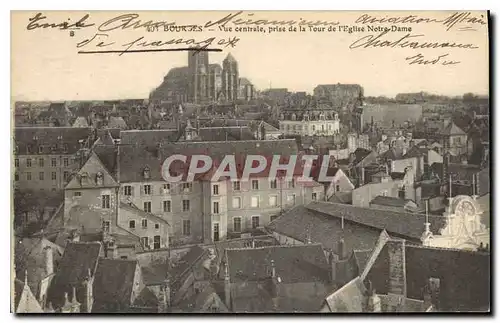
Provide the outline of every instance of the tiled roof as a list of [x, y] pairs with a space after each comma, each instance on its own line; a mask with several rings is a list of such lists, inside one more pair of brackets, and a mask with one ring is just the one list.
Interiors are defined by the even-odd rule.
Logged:
[[49, 289], [48, 296], [48, 301], [52, 303], [55, 308], [60, 307], [64, 302], [64, 293], [66, 292], [71, 296], [72, 287], [80, 287], [88, 275], [89, 271], [94, 276], [101, 249], [101, 244], [97, 242], [84, 243], [82, 242], [73, 242], [67, 244], [65, 250], [58, 267], [58, 270]]
[[329, 267], [321, 244], [310, 244], [298, 246], [276, 246], [257, 248], [231, 249], [226, 249], [226, 255], [231, 282], [242, 282], [266, 280], [270, 278], [271, 270], [271, 260], [274, 261], [276, 273], [282, 283], [315, 282], [329, 282]]
[[[75, 154], [81, 147], [79, 140], [83, 140], [86, 144], [91, 133], [89, 128], [55, 127], [16, 127], [14, 130], [14, 143], [17, 147], [19, 155], [34, 154], [39, 154], [39, 147], [43, 147], [41, 154]], [[30, 148], [30, 152], [28, 154], [28, 147]]]
[[[307, 209], [319, 212], [339, 218], [343, 218], [347, 221], [354, 222], [363, 225], [383, 230], [387, 230], [389, 234], [395, 234], [399, 236], [419, 240], [424, 229], [425, 215], [395, 212], [370, 208], [365, 208], [357, 207], [345, 204], [341, 204], [325, 202], [312, 202], [306, 206]], [[429, 216], [429, 220], [431, 224], [431, 230], [434, 234], [438, 234], [440, 229], [443, 227], [445, 219], [439, 216]]]
[[93, 288], [94, 303], [95, 303], [93, 311], [98, 310], [101, 304], [109, 303], [120, 304], [121, 308], [125, 307], [130, 305], [132, 291], [134, 284], [134, 276], [136, 269], [138, 266], [137, 261], [133, 260], [110, 259], [100, 258], [97, 265]]
[[442, 135], [449, 135], [447, 136], [454, 135], [466, 135], [465, 131], [458, 127], [455, 123], [456, 122], [451, 122], [439, 133]]
[[151, 220], [155, 221], [159, 221], [169, 225], [169, 223], [164, 219], [151, 213], [146, 212], [136, 206], [132, 204], [128, 204], [124, 202], [120, 202], [120, 208], [126, 209], [135, 212], [140, 216], [149, 218]]

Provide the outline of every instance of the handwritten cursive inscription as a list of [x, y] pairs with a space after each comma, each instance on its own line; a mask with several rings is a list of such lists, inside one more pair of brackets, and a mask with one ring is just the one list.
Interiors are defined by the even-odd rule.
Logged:
[[413, 39], [426, 36], [423, 34], [417, 34], [415, 35], [408, 33], [402, 37], [392, 40], [385, 39], [385, 37], [388, 33], [388, 31], [384, 31], [377, 35], [370, 35], [364, 36], [353, 42], [349, 47], [350, 49], [363, 48], [384, 48], [382, 47], [399, 48], [424, 49], [449, 48], [474, 49], [479, 48], [475, 44], [467, 43], [467, 44], [443, 41], [445, 42], [428, 42], [426, 41], [420, 42]]
[[49, 28], [53, 29], [68, 30], [76, 30], [89, 27], [94, 26], [94, 23], [86, 24], [86, 20], [91, 16], [88, 14], [85, 15], [76, 22], [71, 22], [70, 18], [68, 18], [68, 21], [53, 23], [45, 22], [47, 18], [41, 13], [37, 13], [35, 16], [28, 19], [29, 22], [27, 26], [26, 25], [27, 30], [33, 30], [41, 28], [44, 29]]
[[454, 27], [457, 27], [465, 24], [465, 27], [459, 27], [459, 30], [473, 30], [473, 25], [487, 25], [483, 15], [475, 16], [470, 12], [456, 12], [443, 19], [430, 18], [426, 17], [421, 17], [416, 15], [398, 16], [386, 16], [380, 17], [367, 14], [363, 14], [355, 20], [356, 23], [367, 24], [436, 24], [441, 24], [446, 27], [447, 32]]
[[443, 65], [455, 65], [460, 63], [460, 61], [446, 60], [443, 58], [449, 56], [449, 54], [446, 54], [440, 55], [433, 59], [426, 59], [423, 54], [418, 54], [410, 57], [406, 57], [405, 60], [409, 62], [407, 63], [410, 65], [418, 64], [416, 65], [434, 65], [438, 64]]
[[292, 26], [296, 25], [303, 26], [332, 26], [340, 24], [338, 21], [326, 21], [316, 20], [318, 21], [306, 20], [301, 18], [298, 20], [277, 20], [259, 19], [255, 19], [255, 14], [251, 13], [246, 14], [246, 17], [242, 17], [243, 11], [238, 11], [240, 12], [232, 13], [220, 19], [213, 21], [208, 21], [203, 27], [208, 28], [216, 26], [226, 27], [226, 24], [231, 23], [237, 26], [241, 25], [260, 26], [264, 25], [281, 26]]

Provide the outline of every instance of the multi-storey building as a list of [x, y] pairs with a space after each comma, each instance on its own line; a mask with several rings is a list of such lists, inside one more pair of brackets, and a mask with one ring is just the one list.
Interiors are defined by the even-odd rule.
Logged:
[[27, 127], [25, 128], [15, 128], [14, 133], [14, 184], [17, 189], [22, 190], [36, 190], [57, 191], [62, 190], [69, 180], [72, 174], [80, 168], [88, 153], [89, 143], [92, 133], [90, 128], [54, 127]]
[[296, 113], [286, 114], [282, 114], [280, 122], [280, 129], [284, 135], [314, 136], [331, 136], [340, 132], [340, 120], [337, 113], [325, 112], [320, 112], [316, 113], [312, 112], [305, 112], [298, 115]]

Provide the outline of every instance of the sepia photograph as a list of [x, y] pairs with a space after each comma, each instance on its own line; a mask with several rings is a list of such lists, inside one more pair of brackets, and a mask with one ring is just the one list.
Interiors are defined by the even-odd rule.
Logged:
[[288, 313], [327, 314], [470, 313], [491, 314], [491, 288], [490, 183], [490, 11], [49, 11], [11, 11], [11, 152], [10, 159], [11, 213], [10, 312], [18, 314], [219, 314]]

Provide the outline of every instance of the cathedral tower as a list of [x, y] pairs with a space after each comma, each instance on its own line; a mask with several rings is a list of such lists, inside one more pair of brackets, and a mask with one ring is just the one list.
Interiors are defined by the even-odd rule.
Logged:
[[239, 87], [238, 80], [239, 82], [238, 64], [234, 57], [230, 53], [226, 57], [223, 62], [222, 83], [222, 88], [223, 94], [226, 100], [231, 101], [235, 101], [238, 97], [238, 91]]

